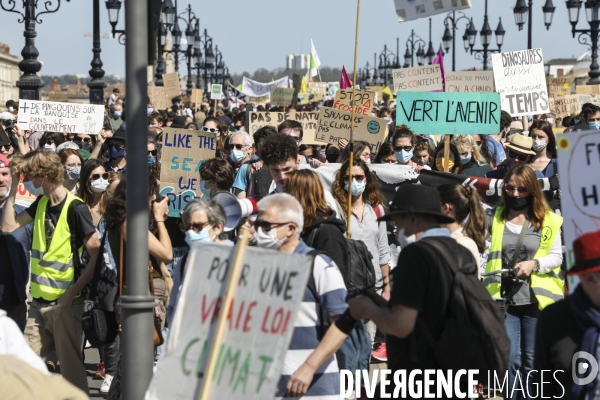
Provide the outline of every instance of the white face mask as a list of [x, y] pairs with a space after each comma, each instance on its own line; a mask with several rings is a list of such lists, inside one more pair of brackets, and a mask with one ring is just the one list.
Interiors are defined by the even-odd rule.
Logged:
[[465, 165], [470, 162], [470, 161], [472, 157], [472, 153], [470, 152], [466, 155], [461, 154], [460, 156], [461, 164], [464, 165]]
[[538, 152], [544, 149], [547, 145], [547, 141], [545, 140], [533, 140], [533, 142], [532, 149], [537, 152]]
[[56, 151], [56, 148], [54, 144], [50, 145], [46, 144], [45, 143], [43, 148], [46, 150], [55, 151]]
[[109, 181], [102, 178], [100, 178], [90, 182], [90, 187], [93, 192], [98, 193], [102, 193], [106, 190], [109, 185]]
[[398, 232], [397, 237], [400, 243], [402, 249], [409, 245], [410, 244], [415, 243], [417, 239], [415, 234], [413, 232], [413, 234], [409, 236], [405, 236], [405, 231], [404, 227]]
[[261, 226], [257, 229], [256, 236], [257, 246], [263, 248], [277, 250], [283, 245], [284, 241], [277, 238], [277, 231], [280, 229], [290, 224], [286, 224], [277, 228], [273, 228], [268, 232], [264, 232]]
[[8, 107], [8, 112], [12, 113], [14, 110], [14, 108], [12, 107]]

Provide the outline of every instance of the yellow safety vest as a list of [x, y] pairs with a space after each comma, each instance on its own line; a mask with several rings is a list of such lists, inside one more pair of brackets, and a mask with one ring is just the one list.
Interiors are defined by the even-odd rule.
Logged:
[[[72, 201], [81, 199], [69, 192], [53, 233], [49, 249], [46, 248], [46, 212], [49, 199], [43, 195], [38, 204], [34, 221], [33, 238], [31, 254], [31, 293], [33, 298], [41, 298], [47, 301], [55, 301], [74, 284], [75, 271], [71, 243], [71, 235], [67, 218], [69, 207]], [[78, 250], [80, 257], [83, 250], [83, 246]]]
[[[560, 277], [560, 266], [558, 266], [548, 273], [532, 273], [530, 276], [530, 286], [538, 302], [538, 306], [540, 310], [553, 303], [564, 298], [564, 287], [562, 279]], [[490, 272], [502, 269], [502, 242], [505, 225], [505, 220], [501, 218], [502, 207], [497, 207], [494, 217], [492, 226], [491, 243], [488, 258], [486, 265], [486, 272]], [[549, 210], [545, 215], [541, 231], [540, 247], [534, 255], [534, 259], [538, 259], [547, 255], [557, 235], [560, 234], [563, 218]], [[486, 288], [492, 297], [500, 297], [501, 291], [501, 277], [494, 275], [486, 278], [483, 282]]]

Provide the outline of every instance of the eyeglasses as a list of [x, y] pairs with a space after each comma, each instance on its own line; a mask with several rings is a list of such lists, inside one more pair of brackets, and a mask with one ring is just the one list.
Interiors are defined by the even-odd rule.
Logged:
[[507, 193], [514, 193], [514, 192], [516, 189], [519, 194], [524, 194], [528, 193], [528, 189], [525, 187], [521, 186], [517, 187], [513, 185], [509, 184], [506, 184], [505, 187]]
[[395, 148], [394, 146], [394, 151], [398, 152], [403, 150], [407, 152], [412, 150], [412, 146], [396, 146]]
[[509, 151], [509, 155], [508, 153], [509, 158], [513, 159], [518, 158], [519, 161], [526, 161], [529, 157], [529, 155], [525, 154], [521, 154], [511, 151]]
[[[352, 178], [358, 182], [362, 182], [365, 178], [365, 175], [353, 175]], [[348, 181], [349, 177], [349, 175], [345, 175], [344, 177], [344, 181]]]
[[157, 154], [157, 150], [148, 150], [148, 155], [156, 156]]
[[210, 222], [208, 221], [200, 223], [193, 223], [189, 224], [186, 226], [186, 230], [194, 230], [195, 232], [199, 232], [203, 230]]
[[229, 150], [233, 150], [234, 148], [238, 150], [242, 150], [245, 146], [244, 144], [229, 144]]
[[91, 175], [89, 179], [90, 181], [94, 181], [99, 179], [101, 178], [105, 180], [108, 180], [109, 175], [108, 173], [105, 173], [101, 174], [95, 174]]
[[215, 128], [212, 128], [202, 127], [202, 131], [206, 132], [210, 132], [215, 133], [219, 130]]
[[270, 222], [258, 219], [254, 222], [255, 229], [261, 228], [265, 232], [269, 232], [271, 229], [286, 225], [292, 223], [290, 222], [286, 222], [280, 223]]

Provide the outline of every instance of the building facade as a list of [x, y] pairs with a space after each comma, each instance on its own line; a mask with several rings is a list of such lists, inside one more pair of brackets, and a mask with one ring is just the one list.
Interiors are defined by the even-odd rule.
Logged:
[[16, 84], [20, 76], [20, 72], [18, 64], [22, 57], [10, 54], [10, 46], [0, 42], [0, 108], [3, 112], [6, 101], [13, 99], [12, 100], [18, 101], [19, 95], [19, 91]]
[[310, 64], [310, 54], [291, 54], [286, 56], [286, 68], [289, 70], [299, 70], [308, 69]]

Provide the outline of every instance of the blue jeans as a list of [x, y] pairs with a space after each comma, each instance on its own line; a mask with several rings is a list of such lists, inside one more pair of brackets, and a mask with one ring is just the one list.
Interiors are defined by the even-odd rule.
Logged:
[[[533, 372], [527, 380], [529, 371], [533, 370], [536, 327], [540, 311], [537, 304], [529, 304], [531, 305], [509, 306], [507, 312], [505, 322], [509, 338], [511, 342], [510, 356], [508, 368], [508, 388], [504, 392], [504, 399], [516, 400], [521, 398], [528, 399], [528, 392], [533, 396], [539, 396], [532, 384], [535, 378]], [[518, 373], [520, 376], [520, 381], [516, 382], [516, 386], [514, 386]]]

